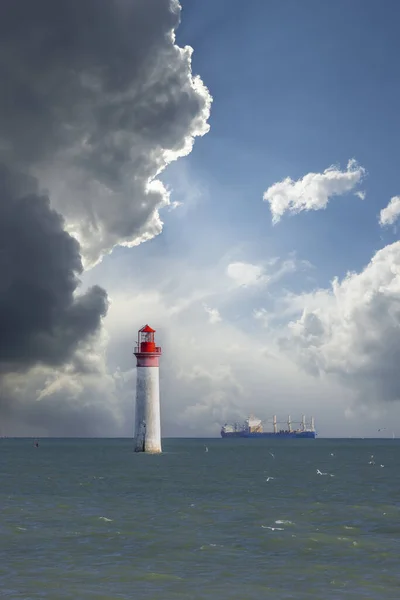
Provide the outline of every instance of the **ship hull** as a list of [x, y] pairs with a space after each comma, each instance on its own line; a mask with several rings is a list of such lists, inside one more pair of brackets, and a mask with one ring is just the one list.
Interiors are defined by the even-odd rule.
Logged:
[[283, 438], [288, 439], [315, 439], [317, 435], [315, 431], [284, 432], [253, 432], [239, 431], [227, 432], [221, 431], [221, 437], [223, 438], [227, 437], [254, 438], [275, 438], [279, 439]]

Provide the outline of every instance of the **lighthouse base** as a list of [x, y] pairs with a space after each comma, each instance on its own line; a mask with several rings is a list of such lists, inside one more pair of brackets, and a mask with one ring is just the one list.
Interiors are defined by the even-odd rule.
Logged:
[[144, 422], [139, 426], [139, 433], [135, 436], [134, 445], [134, 451], [137, 452], [153, 454], [157, 454], [162, 452], [161, 444], [161, 440], [157, 441], [153, 439], [146, 439], [146, 426]]
[[134, 451], [148, 454], [158, 454], [162, 453], [162, 449], [161, 448], [155, 449], [148, 449], [142, 450], [144, 449], [139, 449], [135, 447]]
[[136, 407], [135, 416], [135, 435], [134, 448], [135, 452], [141, 452], [153, 454], [162, 453], [161, 442], [160, 407], [159, 388], [159, 367], [147, 367], [137, 366], [137, 373]]
[[143, 440], [139, 438], [135, 438], [134, 451], [137, 452], [152, 454], [157, 454], [162, 453], [161, 443], [158, 444], [150, 443], [144, 438]]

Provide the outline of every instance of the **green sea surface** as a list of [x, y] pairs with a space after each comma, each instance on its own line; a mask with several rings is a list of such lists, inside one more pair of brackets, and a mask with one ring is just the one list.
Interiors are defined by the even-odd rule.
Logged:
[[132, 439], [41, 439], [38, 449], [27, 439], [0, 439], [0, 598], [15, 600], [110, 600], [141, 599], [295, 600], [400, 599], [400, 443], [396, 440], [327, 440], [163, 439], [163, 455], [134, 454]]

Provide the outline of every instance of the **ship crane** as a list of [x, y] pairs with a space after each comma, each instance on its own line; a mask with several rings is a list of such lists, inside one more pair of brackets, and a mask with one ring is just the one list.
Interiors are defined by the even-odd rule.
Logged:
[[293, 425], [298, 426], [294, 428], [296, 430], [305, 431], [309, 429], [314, 430], [314, 418], [312, 417], [309, 424], [306, 423], [306, 419], [305, 415], [302, 415], [301, 420], [297, 421], [292, 421], [290, 415], [286, 421], [278, 421], [275, 414], [272, 418], [267, 418], [261, 422], [263, 426], [272, 422], [274, 434], [278, 431], [278, 425], [282, 425], [286, 426], [287, 431], [293, 431]]

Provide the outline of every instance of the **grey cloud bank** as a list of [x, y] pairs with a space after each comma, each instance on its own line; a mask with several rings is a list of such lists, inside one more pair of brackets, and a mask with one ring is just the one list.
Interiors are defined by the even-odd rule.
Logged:
[[0, 357], [2, 422], [10, 423], [20, 435], [33, 431], [55, 435], [88, 435], [120, 432], [122, 412], [117, 409], [122, 385], [118, 374], [109, 374], [106, 361], [108, 339], [101, 326], [108, 307], [107, 293], [96, 284], [79, 296], [79, 279], [84, 267], [93, 265], [117, 245], [134, 246], [155, 236], [163, 229], [158, 210], [169, 203], [169, 193], [156, 177], [172, 161], [190, 152], [195, 137], [207, 133], [211, 96], [199, 77], [191, 75], [191, 49], [176, 46], [174, 32], [180, 21], [180, 3], [174, 0], [87, 0], [83, 3], [45, 0], [6, 0], [0, 3], [0, 193], [2, 281], [0, 287], [2, 342]]

